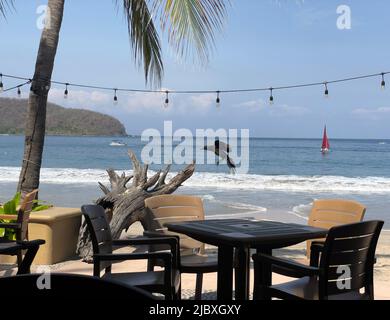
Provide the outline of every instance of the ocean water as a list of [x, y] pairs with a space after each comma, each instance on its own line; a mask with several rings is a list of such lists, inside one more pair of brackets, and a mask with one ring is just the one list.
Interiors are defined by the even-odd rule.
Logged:
[[[225, 164], [197, 164], [196, 173], [178, 192], [199, 195], [204, 199], [208, 216], [250, 216], [287, 221], [304, 222], [307, 218], [312, 201], [321, 198], [342, 198], [358, 200], [367, 206], [367, 218], [384, 219], [388, 228], [390, 224], [390, 140], [331, 140], [332, 152], [324, 156], [319, 151], [322, 140], [310, 139], [249, 139], [249, 149], [239, 149], [237, 164], [240, 156], [249, 164], [249, 171], [245, 174], [231, 174]], [[97, 182], [108, 183], [106, 168], [113, 168], [119, 171], [131, 172], [131, 165], [126, 149], [131, 148], [139, 156], [146, 143], [136, 136], [121, 139], [127, 146], [120, 147], [109, 146], [114, 137], [47, 137], [41, 176], [41, 197], [58, 205], [76, 206], [93, 201], [100, 193]], [[0, 136], [0, 202], [11, 196], [15, 189], [19, 174], [23, 151], [23, 136]], [[188, 156], [188, 162], [196, 155], [205, 155], [198, 144], [194, 149], [193, 155]], [[182, 169], [185, 165], [172, 165], [172, 173]], [[151, 171], [162, 169], [163, 165], [151, 165]]]

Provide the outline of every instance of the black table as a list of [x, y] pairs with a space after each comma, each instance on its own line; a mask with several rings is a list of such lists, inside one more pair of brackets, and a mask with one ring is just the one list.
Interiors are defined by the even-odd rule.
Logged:
[[[250, 249], [255, 247], [259, 253], [272, 254], [271, 250], [290, 246], [310, 239], [323, 238], [327, 235], [327, 230], [312, 227], [304, 225], [292, 224], [270, 221], [257, 221], [238, 219], [224, 219], [222, 220], [213, 220], [195, 221], [167, 224], [168, 230], [180, 233], [185, 234], [201, 242], [207, 243], [218, 247], [218, 277], [217, 294], [218, 300], [231, 300], [233, 289], [233, 250], [236, 249], [235, 282], [235, 296], [236, 300], [248, 300], [249, 294]], [[270, 270], [262, 270], [264, 282], [271, 284], [272, 271]]]
[[0, 240], [0, 255], [12, 255], [10, 256], [16, 255], [22, 250], [26, 250], [24, 257], [21, 263], [18, 267], [18, 274], [29, 274], [31, 265], [35, 257], [37, 252], [40, 246], [46, 242], [44, 240], [22, 241], [21, 242], [17, 241]]

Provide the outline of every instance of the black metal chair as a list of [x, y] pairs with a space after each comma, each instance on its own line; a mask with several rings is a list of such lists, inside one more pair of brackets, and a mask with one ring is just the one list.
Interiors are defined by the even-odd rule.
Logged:
[[128, 298], [134, 300], [153, 300], [153, 296], [149, 293], [140, 289], [118, 282], [100, 279], [96, 277], [82, 275], [49, 273], [47, 274], [40, 274], [22, 275], [0, 278], [0, 296], [4, 295], [8, 297], [12, 296], [17, 297], [23, 296], [30, 297], [61, 297], [83, 299], [97, 298], [101, 299], [107, 297], [112, 298], [117, 297], [121, 299]]
[[[101, 206], [93, 205], [84, 205], [81, 209], [86, 221], [91, 236], [93, 248], [94, 272], [94, 276], [100, 277], [103, 270], [106, 271], [101, 278], [105, 279], [119, 281], [131, 286], [134, 286], [152, 293], [159, 293], [164, 295], [166, 299], [180, 299], [180, 282], [181, 278], [178, 269], [179, 246], [178, 239], [174, 237], [165, 238], [141, 238], [122, 240], [113, 240], [110, 228], [105, 211]], [[122, 262], [128, 260], [142, 260], [144, 259], [160, 259], [164, 261], [164, 270], [153, 272], [142, 272], [112, 273], [112, 262]], [[169, 246], [171, 252], [147, 253], [124, 253], [117, 254], [113, 253], [113, 246], [118, 248], [127, 246], [148, 245], [153, 245], [164, 244]]]
[[[320, 248], [320, 262], [318, 267], [308, 266], [291, 261], [262, 254], [253, 254], [255, 276], [254, 299], [261, 297], [269, 298], [274, 297], [284, 299], [325, 300], [353, 300], [357, 299], [374, 300], [374, 292], [373, 277], [375, 258], [375, 252], [379, 236], [384, 223], [383, 221], [368, 221], [331, 228], [324, 244]], [[286, 268], [300, 274], [300, 279], [277, 285], [270, 285], [263, 280], [261, 267], [265, 264], [272, 267]], [[312, 250], [316, 250], [315, 242], [312, 246]], [[364, 292], [360, 291], [364, 288]]]

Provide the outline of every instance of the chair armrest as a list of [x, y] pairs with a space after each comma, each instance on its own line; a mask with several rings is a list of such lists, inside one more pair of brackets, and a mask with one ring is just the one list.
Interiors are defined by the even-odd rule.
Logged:
[[175, 269], [178, 269], [179, 265], [180, 251], [179, 246], [179, 242], [178, 237], [172, 236], [163, 236], [162, 238], [160, 234], [160, 237], [144, 237], [132, 239], [118, 240], [113, 240], [113, 246], [117, 246], [140, 245], [157, 245], [164, 244], [169, 246], [172, 256], [173, 265]]
[[313, 241], [311, 245], [311, 249], [314, 248], [314, 250], [322, 251], [324, 247], [325, 242], [319, 241]]
[[319, 269], [314, 267], [304, 265], [293, 261], [275, 257], [269, 255], [261, 254], [257, 253], [259, 254], [254, 254], [252, 257], [255, 262], [268, 264], [272, 266], [280, 267], [283, 269], [288, 269], [295, 273], [296, 274], [300, 274], [300, 277], [307, 276], [318, 275], [319, 273]]
[[170, 265], [172, 257], [171, 253], [165, 252], [161, 252], [159, 253], [135, 253], [113, 254], [94, 254], [93, 257], [96, 262], [105, 261], [116, 261], [137, 260], [141, 260], [148, 259], [152, 258], [161, 259], [167, 264], [165, 265]]
[[324, 242], [314, 241], [316, 242], [312, 242], [310, 249], [310, 266], [314, 267], [318, 267], [319, 265], [319, 261], [320, 253], [323, 251], [324, 247]]
[[26, 248], [37, 246], [38, 246], [42, 245], [46, 243], [46, 241], [41, 239], [36, 239], [38, 240], [24, 241], [18, 241], [17, 243], [25, 247]]
[[160, 235], [161, 236], [157, 238], [145, 237], [141, 237], [132, 239], [114, 240], [113, 239], [112, 245], [115, 246], [124, 246], [139, 245], [160, 244], [164, 244], [169, 245], [172, 247], [174, 247], [178, 245], [177, 241], [178, 240], [173, 237], [163, 237]]
[[19, 223], [0, 223], [0, 228], [9, 229], [21, 229], [21, 224]]
[[165, 234], [161, 232], [155, 231], [151, 231], [146, 230], [143, 234], [145, 237], [152, 238], [173, 238], [177, 239], [177, 240], [180, 246], [180, 237], [177, 235]]
[[0, 219], [3, 220], [17, 220], [18, 218], [18, 216], [16, 215], [12, 215], [2, 214], [4, 215], [0, 215]]

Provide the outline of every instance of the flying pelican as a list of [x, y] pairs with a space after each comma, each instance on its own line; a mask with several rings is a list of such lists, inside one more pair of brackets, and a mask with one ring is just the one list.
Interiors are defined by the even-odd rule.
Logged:
[[234, 174], [235, 172], [236, 166], [232, 159], [231, 159], [229, 155], [230, 151], [231, 150], [229, 145], [217, 139], [214, 144], [215, 145], [206, 146], [205, 145], [204, 150], [212, 152], [218, 157], [219, 157], [217, 161], [217, 165], [219, 165], [219, 158], [226, 160], [229, 168]]

